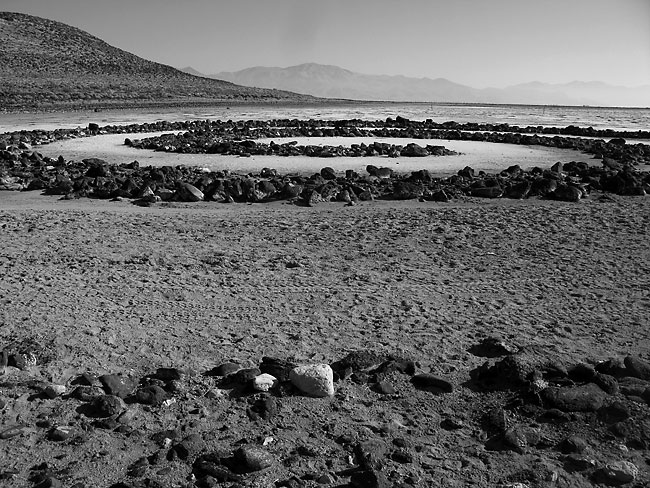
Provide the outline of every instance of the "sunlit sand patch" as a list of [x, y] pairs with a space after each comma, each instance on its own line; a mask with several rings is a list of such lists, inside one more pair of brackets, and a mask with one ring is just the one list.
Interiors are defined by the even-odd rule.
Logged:
[[424, 169], [437, 174], [451, 174], [468, 165], [478, 171], [495, 172], [516, 164], [525, 169], [535, 167], [548, 168], [556, 162], [581, 161], [593, 162], [592, 157], [577, 151], [539, 146], [528, 146], [472, 141], [453, 141], [432, 139], [369, 138], [347, 137], [310, 137], [259, 139], [265, 142], [273, 141], [278, 144], [294, 141], [301, 145], [349, 146], [353, 144], [370, 144], [376, 141], [403, 146], [411, 142], [421, 145], [442, 145], [461, 154], [454, 156], [446, 156], [418, 158], [378, 156], [374, 157], [316, 158], [304, 156], [259, 156], [243, 157], [208, 154], [185, 154], [158, 152], [134, 148], [124, 145], [125, 138], [138, 139], [159, 135], [167, 132], [115, 134], [59, 141], [36, 148], [45, 155], [55, 157], [61, 155], [67, 160], [80, 160], [92, 157], [102, 158], [112, 164], [129, 163], [136, 160], [143, 166], [171, 166], [182, 165], [203, 167], [212, 171], [223, 170], [246, 173], [258, 171], [266, 167], [275, 169], [281, 173], [311, 174], [326, 166], [342, 172], [348, 169], [363, 172], [367, 165], [384, 166], [399, 172], [408, 172]]

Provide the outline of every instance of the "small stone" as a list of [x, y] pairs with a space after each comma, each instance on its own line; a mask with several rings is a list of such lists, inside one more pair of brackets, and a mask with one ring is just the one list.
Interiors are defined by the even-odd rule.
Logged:
[[373, 389], [378, 393], [382, 394], [383, 395], [388, 395], [395, 394], [396, 392], [395, 388], [389, 382], [385, 381], [380, 381], [375, 384]]
[[48, 398], [53, 399], [64, 394], [66, 391], [66, 387], [63, 385], [52, 384], [54, 385], [49, 385], [43, 390], [43, 394]]
[[0, 440], [5, 440], [22, 435], [25, 431], [25, 426], [21, 425], [13, 425], [0, 430]]
[[589, 470], [595, 467], [596, 463], [594, 460], [578, 454], [576, 453], [572, 453], [564, 458], [564, 466], [567, 471], [572, 472], [579, 472]]
[[364, 441], [357, 444], [354, 449], [358, 464], [363, 468], [369, 470], [378, 469], [382, 466], [384, 458], [387, 452], [387, 446], [383, 441], [376, 439], [369, 439], [371, 440]]
[[205, 443], [201, 435], [194, 433], [196, 434], [191, 434], [186, 437], [172, 448], [175, 452], [179, 459], [185, 460], [194, 455], [200, 452], [205, 447]]
[[632, 482], [638, 477], [639, 471], [638, 467], [634, 464], [628, 461], [616, 461], [607, 464], [596, 472], [596, 478], [607, 484], [620, 484]]
[[449, 417], [451, 418], [446, 418], [442, 420], [440, 425], [443, 429], [448, 430], [457, 430], [461, 429], [465, 426], [464, 422], [460, 419]]
[[414, 459], [413, 454], [406, 449], [398, 449], [391, 454], [391, 458], [392, 460], [401, 464], [409, 464], [413, 463]]
[[563, 440], [560, 446], [561, 451], [568, 454], [571, 453], [581, 453], [585, 451], [588, 447], [587, 441], [582, 438], [578, 436], [572, 435]]
[[78, 386], [71, 392], [70, 396], [77, 399], [86, 402], [91, 402], [94, 398], [105, 395], [104, 390], [99, 387], [91, 386]]
[[315, 364], [311, 365], [298, 366], [290, 371], [290, 378], [292, 384], [302, 392], [313, 397], [325, 397], [334, 395], [333, 372], [332, 368], [326, 364]]
[[104, 396], [95, 397], [90, 404], [93, 414], [98, 417], [110, 417], [122, 413], [126, 408], [124, 401], [119, 397], [112, 395], [102, 395]]
[[152, 385], [137, 390], [135, 396], [136, 401], [141, 404], [152, 405], [159, 405], [163, 403], [168, 397], [167, 392], [162, 388], [156, 385]]
[[238, 464], [238, 468], [245, 472], [258, 471], [265, 469], [275, 464], [275, 460], [272, 455], [265, 450], [254, 446], [245, 445], [236, 450], [234, 454], [234, 459]]
[[504, 433], [504, 441], [506, 445], [517, 450], [523, 450], [528, 447], [532, 447], [538, 444], [541, 438], [539, 431], [530, 427], [518, 425], [507, 429]]
[[275, 386], [277, 385], [277, 379], [273, 376], [267, 373], [263, 373], [253, 378], [253, 388], [258, 391], [267, 392]]
[[432, 374], [425, 373], [414, 375], [411, 381], [416, 388], [423, 389], [428, 391], [449, 393], [453, 392], [453, 385], [449, 382]]
[[116, 396], [123, 399], [125, 398], [133, 392], [135, 385], [131, 380], [121, 375], [115, 374], [106, 374], [108, 375], [103, 375], [98, 378], [107, 394]]
[[316, 483], [325, 485], [328, 484], [332, 484], [336, 482], [336, 478], [331, 474], [329, 473], [325, 473], [315, 479]]
[[216, 483], [206, 486], [217, 486], [216, 482], [230, 482], [228, 481], [239, 482], [244, 478], [239, 474], [234, 472], [223, 464], [226, 454], [218, 451], [200, 455], [192, 464], [193, 470], [193, 474], [204, 482], [210, 477]]
[[257, 368], [243, 368], [245, 369], [240, 369], [235, 372], [228, 375], [223, 379], [223, 385], [227, 387], [250, 387], [255, 377], [261, 374], [261, 371]]
[[140, 477], [144, 476], [146, 472], [149, 465], [149, 461], [148, 461], [147, 457], [141, 457], [133, 463], [127, 468], [127, 476], [132, 477]]
[[57, 426], [48, 433], [48, 439], [59, 442], [64, 441], [68, 439], [72, 436], [73, 432], [73, 428], [68, 426]]

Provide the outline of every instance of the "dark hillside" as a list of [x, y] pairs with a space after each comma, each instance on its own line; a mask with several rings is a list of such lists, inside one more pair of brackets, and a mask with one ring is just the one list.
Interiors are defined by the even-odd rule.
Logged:
[[244, 87], [227, 82], [194, 76], [165, 65], [146, 60], [117, 48], [79, 29], [65, 24], [20, 13], [0, 12], [0, 110], [38, 109], [144, 105], [230, 101], [308, 101], [313, 97], [275, 90]]

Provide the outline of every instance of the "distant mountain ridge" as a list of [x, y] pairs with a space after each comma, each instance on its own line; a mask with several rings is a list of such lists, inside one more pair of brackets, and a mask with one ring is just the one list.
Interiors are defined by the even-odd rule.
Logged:
[[398, 76], [361, 74], [337, 66], [307, 63], [286, 68], [272, 67], [254, 67], [234, 72], [221, 72], [208, 77], [248, 86], [281, 89], [320, 97], [380, 101], [480, 103], [507, 103], [532, 104], [650, 107], [650, 85], [633, 88], [613, 86], [598, 82], [575, 82], [564, 84], [549, 84], [537, 82], [516, 85], [500, 89], [495, 88], [479, 89], [453, 82], [444, 78], [417, 78]]
[[80, 29], [61, 23], [21, 13], [0, 12], [0, 109], [6, 110], [32, 108], [41, 109], [85, 106], [182, 103], [206, 101], [267, 101], [312, 99], [307, 96], [272, 90], [238, 86], [229, 82], [190, 75], [174, 68], [147, 60], [112, 46]]

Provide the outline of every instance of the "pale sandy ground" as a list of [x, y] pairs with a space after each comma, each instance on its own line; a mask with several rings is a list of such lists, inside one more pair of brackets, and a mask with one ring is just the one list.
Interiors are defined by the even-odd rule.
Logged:
[[[494, 334], [517, 346], [534, 346], [533, 354], [572, 364], [634, 354], [650, 360], [650, 198], [618, 197], [606, 203], [593, 196], [576, 204], [550, 201], [475, 200], [448, 203], [364, 202], [352, 207], [332, 203], [309, 208], [279, 202], [271, 204], [160, 204], [145, 209], [128, 203], [91, 200], [66, 201], [34, 192], [0, 192], [0, 343], [31, 338], [52, 353], [52, 361], [21, 371], [11, 367], [0, 379], [0, 399], [4, 399], [0, 429], [20, 425], [21, 435], [0, 441], [1, 470], [12, 473], [3, 486], [32, 488], [29, 469], [45, 461], [64, 486], [106, 487], [129, 478], [126, 469], [139, 458], [162, 452], [162, 461], [144, 467], [146, 476], [166, 487], [192, 486], [190, 461], [165, 461], [167, 451], [151, 439], [153, 434], [170, 428], [200, 435], [209, 449], [234, 449], [243, 438], [279, 459], [272, 468], [249, 476], [246, 487], [269, 487], [293, 475], [333, 473], [348, 468], [351, 449], [335, 441], [343, 435], [386, 442], [403, 438], [415, 461], [405, 465], [385, 459], [385, 472], [399, 481], [412, 476], [415, 486], [492, 487], [539, 475], [560, 477], [558, 486], [593, 487], [589, 477], [564, 471], [561, 453], [552, 447], [521, 451], [487, 451], [480, 421], [487, 412], [510, 401], [507, 393], [483, 394], [465, 386], [471, 370], [486, 361], [467, 352], [469, 347]], [[253, 422], [245, 415], [249, 400], [224, 396], [213, 379], [200, 374], [229, 359], [251, 367], [265, 355], [295, 359], [298, 363], [331, 362], [358, 348], [394, 354], [419, 361], [419, 369], [447, 379], [454, 384], [454, 393], [439, 395], [413, 388], [405, 374], [388, 376], [398, 393], [384, 397], [349, 380], [338, 383], [336, 397], [318, 400], [295, 395], [281, 398], [275, 419]], [[172, 405], [155, 407], [131, 404], [126, 433], [97, 428], [78, 409], [80, 401], [66, 398], [44, 399], [37, 395], [44, 384], [65, 384], [81, 373], [119, 373], [138, 379], [160, 367], [182, 367], [190, 371]], [[650, 481], [643, 450], [622, 448], [620, 440], [581, 420], [566, 424], [590, 443], [591, 455], [600, 464], [624, 458], [639, 467], [639, 487]], [[44, 421], [73, 428], [73, 440], [58, 442], [48, 440]], [[547, 423], [534, 425], [545, 437], [559, 443], [568, 427]], [[461, 419], [463, 427], [453, 431], [440, 428], [441, 418]], [[307, 446], [318, 455], [295, 455], [296, 446]], [[533, 425], [533, 419], [508, 414], [508, 420]], [[633, 410], [639, 419], [647, 418], [647, 405]]]
[[363, 173], [367, 165], [384, 166], [403, 173], [424, 169], [439, 174], [451, 174], [468, 165], [477, 171], [496, 172], [516, 164], [526, 169], [536, 166], [546, 169], [558, 161], [586, 161], [593, 165], [597, 163], [590, 156], [577, 151], [537, 146], [524, 146], [482, 142], [384, 138], [297, 138], [260, 140], [268, 143], [272, 140], [279, 144], [295, 140], [301, 145], [312, 144], [316, 145], [347, 146], [363, 142], [369, 144], [375, 141], [403, 145], [412, 142], [422, 145], [440, 145], [463, 154], [456, 156], [413, 158], [364, 157], [360, 158], [320, 158], [300, 157], [254, 156], [247, 158], [202, 154], [194, 155], [157, 152], [132, 148], [124, 145], [124, 139], [128, 137], [133, 139], [144, 138], [148, 134], [111, 134], [56, 142], [36, 148], [44, 154], [55, 157], [61, 155], [67, 160], [79, 160], [91, 157], [98, 157], [116, 164], [138, 161], [145, 166], [183, 165], [204, 167], [213, 170], [227, 170], [239, 172], [256, 172], [265, 167], [274, 168], [282, 174], [293, 173], [312, 174], [327, 165], [343, 173], [347, 168]]
[[[116, 366], [110, 360], [119, 360], [120, 367], [142, 369], [179, 362], [200, 368], [215, 362], [214, 343], [220, 343], [218, 356], [248, 358], [273, 351], [327, 359], [370, 341], [378, 348], [396, 348], [410, 355], [467, 357], [464, 352], [475, 333], [501, 333], [517, 342], [543, 344], [580, 357], [650, 352], [650, 252], [646, 243], [650, 228], [650, 199], [628, 197], [606, 204], [590, 198], [578, 204], [536, 200], [438, 204], [411, 202], [366, 202], [352, 208], [332, 203], [309, 209], [281, 202], [270, 204], [169, 204], [143, 209], [129, 203], [91, 200], [66, 201], [32, 192], [0, 192], [1, 257], [4, 276], [1, 285], [3, 334], [20, 332], [51, 336], [72, 354], [68, 366], [101, 370]], [[229, 336], [245, 337], [243, 343], [230, 344]], [[302, 338], [296, 344], [288, 336], [299, 332]], [[291, 261], [301, 264], [298, 268], [286, 268]], [[182, 341], [169, 344], [170, 335]]]

